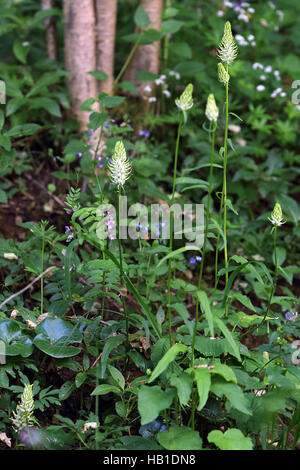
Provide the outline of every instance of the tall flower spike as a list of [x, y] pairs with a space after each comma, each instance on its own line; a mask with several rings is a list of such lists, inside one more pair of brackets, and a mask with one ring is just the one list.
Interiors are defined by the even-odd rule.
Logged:
[[192, 95], [193, 91], [193, 86], [192, 84], [188, 84], [183, 92], [180, 97], [175, 99], [175, 103], [177, 107], [183, 111], [187, 111], [193, 107], [193, 99]]
[[228, 72], [225, 69], [222, 63], [218, 63], [218, 77], [219, 81], [223, 83], [225, 85], [229, 82], [230, 78], [230, 76]]
[[233, 37], [231, 29], [231, 25], [229, 21], [228, 20], [225, 24], [224, 32], [222, 40], [218, 48], [217, 52], [218, 56], [221, 60], [223, 62], [229, 65], [231, 65], [234, 60], [236, 59], [237, 55], [238, 52], [236, 43]]
[[125, 183], [129, 178], [132, 170], [130, 162], [127, 160], [126, 151], [124, 145], [122, 141], [118, 141], [115, 146], [113, 155], [111, 161], [108, 166], [110, 178], [113, 184], [115, 184], [119, 187], [123, 187]]
[[21, 402], [17, 405], [16, 412], [13, 412], [14, 417], [11, 418], [13, 425], [14, 429], [18, 432], [24, 428], [28, 427], [33, 425], [33, 420], [34, 402], [32, 390], [32, 385], [26, 384], [23, 392], [21, 398]]
[[279, 203], [276, 203], [273, 210], [271, 214], [271, 218], [268, 218], [273, 225], [277, 227], [285, 223], [285, 221], [283, 221], [282, 211], [281, 207]]
[[218, 118], [219, 112], [218, 108], [216, 104], [215, 99], [213, 94], [210, 94], [208, 97], [207, 102], [206, 109], [205, 113], [207, 118], [211, 121], [216, 122]]

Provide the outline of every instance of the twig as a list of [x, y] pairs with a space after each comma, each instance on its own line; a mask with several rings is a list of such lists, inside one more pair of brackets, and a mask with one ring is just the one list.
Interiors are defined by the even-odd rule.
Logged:
[[27, 179], [45, 192], [49, 197], [53, 198], [56, 202], [58, 204], [62, 207], [64, 207], [64, 203], [56, 196], [43, 185], [34, 179], [31, 175], [27, 174], [25, 174], [26, 179]]
[[37, 277], [29, 284], [25, 287], [19, 291], [17, 293], [13, 294], [0, 304], [0, 309], [7, 303], [11, 300], [24, 292], [30, 288], [35, 283], [43, 277], [46, 273], [55, 268], [55, 266], [50, 266], [52, 267], [49, 267], [42, 273]]

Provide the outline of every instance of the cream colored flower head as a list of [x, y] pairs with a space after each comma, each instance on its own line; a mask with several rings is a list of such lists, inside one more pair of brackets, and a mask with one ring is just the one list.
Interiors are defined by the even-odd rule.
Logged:
[[130, 162], [127, 160], [126, 151], [124, 145], [122, 141], [118, 141], [115, 146], [113, 155], [111, 161], [108, 166], [109, 174], [111, 180], [113, 184], [117, 185], [119, 187], [123, 187], [125, 183], [129, 178], [132, 170]]
[[283, 221], [283, 216], [281, 207], [279, 203], [276, 203], [273, 210], [271, 214], [271, 218], [268, 218], [269, 221], [275, 226], [273, 227], [277, 227], [285, 223], [285, 221]]
[[225, 70], [224, 66], [222, 63], [218, 63], [218, 77], [219, 81], [225, 85], [229, 83], [230, 77], [229, 73]]
[[175, 103], [177, 107], [183, 111], [187, 111], [193, 107], [193, 99], [192, 95], [193, 91], [193, 86], [192, 84], [188, 84], [183, 92], [180, 97], [175, 99]]
[[20, 403], [17, 405], [16, 412], [13, 412], [13, 418], [11, 418], [14, 430], [19, 431], [24, 428], [33, 425], [33, 420], [34, 402], [32, 389], [32, 385], [26, 384], [22, 394]]
[[219, 112], [219, 110], [216, 104], [215, 99], [213, 94], [210, 94], [208, 97], [206, 106], [206, 110], [205, 113], [207, 118], [211, 121], [216, 122], [218, 118]]
[[236, 43], [233, 37], [231, 29], [231, 25], [229, 21], [227, 21], [225, 25], [223, 37], [217, 51], [218, 56], [221, 60], [223, 62], [229, 65], [231, 65], [234, 60], [236, 59], [237, 55], [238, 52]]

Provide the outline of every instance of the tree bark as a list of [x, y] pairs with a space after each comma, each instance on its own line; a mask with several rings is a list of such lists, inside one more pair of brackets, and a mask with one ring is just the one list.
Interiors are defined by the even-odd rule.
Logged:
[[64, 18], [65, 38], [64, 42], [65, 48], [65, 66], [70, 75], [68, 79], [68, 86], [71, 97], [72, 113], [80, 123], [80, 131], [87, 130], [89, 119], [89, 112], [80, 109], [83, 102], [91, 97], [96, 98], [98, 93], [96, 79], [91, 75], [87, 73], [96, 70], [96, 52], [95, 29], [95, 23], [94, 0], [82, 0], [78, 1], [70, 0], [64, 0]]
[[112, 90], [114, 78], [114, 59], [115, 37], [116, 26], [117, 8], [117, 0], [95, 0], [96, 12], [96, 19], [97, 23], [96, 27], [97, 45], [97, 69], [102, 71], [107, 74], [108, 79], [100, 82], [100, 92], [104, 92], [110, 94]]
[[[50, 16], [45, 19], [44, 23], [46, 31], [46, 42], [47, 56], [51, 59], [57, 61], [58, 57], [57, 38], [56, 23], [55, 18]], [[54, 0], [42, 0], [41, 5], [43, 10], [51, 9], [54, 8]]]
[[[138, 83], [137, 76], [137, 71], [142, 70], [146, 70], [155, 74], [159, 73], [160, 61], [160, 42], [159, 41], [148, 45], [142, 45], [137, 48], [131, 63], [126, 73], [126, 79], [136, 84]], [[150, 23], [148, 28], [160, 30], [161, 24], [161, 19], [163, 4], [163, 0], [141, 0], [141, 4], [149, 16]]]

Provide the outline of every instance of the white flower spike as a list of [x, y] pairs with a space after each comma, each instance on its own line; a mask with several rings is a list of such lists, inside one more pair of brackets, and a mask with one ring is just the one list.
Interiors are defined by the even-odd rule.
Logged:
[[175, 99], [175, 103], [178, 108], [182, 111], [186, 111], [192, 108], [193, 106], [193, 99], [192, 95], [193, 91], [193, 86], [192, 84], [188, 84], [183, 92], [180, 97]]
[[108, 166], [110, 178], [113, 184], [117, 185], [118, 188], [123, 187], [125, 183], [129, 178], [132, 170], [130, 162], [127, 159], [126, 153], [124, 145], [122, 141], [118, 141], [115, 146], [113, 155], [111, 161]]
[[13, 425], [14, 429], [18, 432], [25, 428], [33, 425], [33, 420], [34, 402], [32, 390], [32, 385], [26, 384], [23, 392], [21, 398], [21, 402], [17, 405], [16, 412], [13, 412], [13, 418], [11, 418]]
[[207, 118], [211, 121], [216, 122], [218, 118], [219, 112], [219, 110], [216, 104], [215, 99], [213, 94], [210, 94], [208, 97], [207, 102], [206, 109], [205, 113]]
[[271, 218], [268, 218], [268, 220], [275, 226], [273, 227], [277, 227], [285, 223], [285, 221], [283, 221], [282, 211], [281, 207], [279, 203], [276, 203], [273, 210], [271, 214]]
[[222, 40], [217, 51], [218, 56], [221, 60], [223, 62], [229, 65], [231, 65], [236, 58], [238, 52], [236, 43], [233, 37], [231, 29], [231, 25], [229, 21], [228, 20], [225, 24], [224, 32]]

